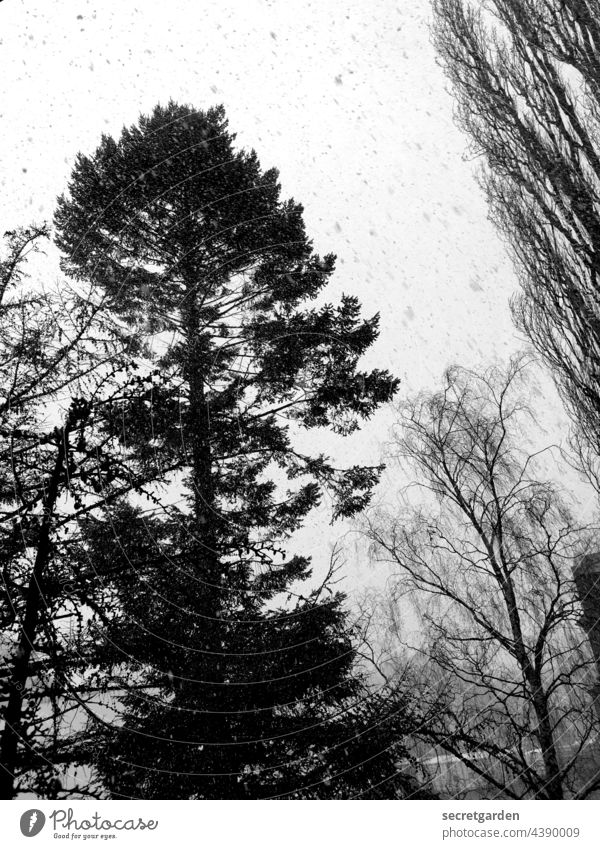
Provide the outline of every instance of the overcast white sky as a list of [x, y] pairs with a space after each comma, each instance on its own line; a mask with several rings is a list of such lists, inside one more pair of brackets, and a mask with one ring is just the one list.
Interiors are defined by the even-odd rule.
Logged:
[[[0, 229], [51, 218], [56, 195], [63, 190], [77, 151], [92, 152], [102, 132], [116, 133], [158, 102], [174, 98], [201, 109], [223, 102], [240, 145], [256, 148], [263, 167], [278, 166], [284, 191], [304, 204], [307, 228], [320, 252], [334, 251], [339, 257], [332, 298], [342, 291], [357, 293], [368, 313], [382, 311], [382, 333], [370, 362], [389, 368], [403, 378], [403, 392], [435, 384], [451, 361], [476, 366], [505, 358], [523, 344], [511, 324], [508, 302], [517, 284], [504, 250], [486, 216], [485, 203], [473, 177], [478, 163], [464, 159], [467, 141], [452, 122], [452, 101], [429, 42], [429, 0], [269, 0], [109, 0], [4, 0], [0, 5], [1, 92]], [[377, 443], [388, 426], [385, 414], [369, 426], [359, 446], [375, 462]], [[550, 422], [561, 420], [555, 396], [546, 386], [539, 402]]]
[[512, 272], [486, 215], [484, 203], [473, 179], [474, 163], [461, 161], [467, 141], [452, 123], [452, 103], [428, 40], [428, 0], [395, 3], [390, 0], [275, 0], [146, 0], [138, 4], [116, 0], [92, 1], [6, 0], [0, 7], [2, 63], [2, 137], [0, 227], [51, 216], [55, 197], [64, 187], [77, 151], [93, 151], [102, 132], [114, 133], [169, 96], [201, 108], [224, 102], [240, 144], [256, 148], [264, 167], [278, 166], [285, 191], [305, 204], [307, 225], [319, 249], [339, 253], [336, 288], [359, 293], [368, 311], [382, 310], [382, 339], [378, 355], [415, 387], [428, 376], [437, 377], [450, 358], [473, 362], [507, 354], [516, 344], [506, 301], [515, 287]]

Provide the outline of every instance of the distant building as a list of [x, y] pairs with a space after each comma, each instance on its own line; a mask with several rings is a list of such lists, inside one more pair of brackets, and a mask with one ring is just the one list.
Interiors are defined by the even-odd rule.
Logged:
[[598, 710], [600, 713], [600, 551], [579, 558], [573, 571], [573, 575], [577, 588], [583, 611], [581, 623], [587, 634], [597, 666], [599, 683], [597, 683], [594, 692], [595, 699]]

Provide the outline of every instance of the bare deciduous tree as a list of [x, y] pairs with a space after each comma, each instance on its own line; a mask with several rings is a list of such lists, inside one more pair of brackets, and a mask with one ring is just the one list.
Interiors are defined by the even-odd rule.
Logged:
[[486, 792], [517, 798], [559, 799], [570, 796], [586, 797], [600, 785], [600, 777], [590, 765], [598, 724], [591, 693], [595, 672], [593, 660], [585, 634], [579, 625], [580, 609], [572, 577], [572, 559], [585, 547], [588, 531], [575, 523], [552, 482], [541, 479], [538, 455], [521, 447], [521, 426], [528, 411], [517, 389], [527, 364], [521, 359], [512, 362], [506, 374], [493, 369], [481, 376], [457, 367], [447, 371], [442, 391], [418, 396], [403, 405], [391, 450], [397, 459], [409, 464], [430, 501], [417, 508], [407, 505], [396, 511], [372, 510], [365, 523], [375, 557], [395, 566], [387, 598], [393, 611], [412, 597], [422, 625], [422, 636], [413, 647], [413, 677], [422, 707], [418, 736], [461, 762], [488, 787]]
[[115, 612], [111, 594], [78, 554], [88, 515], [107, 522], [106, 507], [131, 492], [143, 493], [144, 483], [158, 479], [162, 472], [151, 459], [133, 459], [119, 431], [122, 406], [148, 394], [147, 381], [138, 375], [134, 355], [142, 346], [115, 322], [101, 297], [82, 284], [47, 285], [46, 264], [40, 278], [29, 274], [31, 254], [39, 253], [49, 233], [44, 226], [7, 232], [5, 257], [0, 263], [0, 545], [0, 798], [9, 798], [22, 791], [52, 797], [65, 791], [60, 780], [66, 764], [80, 765], [89, 759], [82, 742], [73, 736], [73, 717], [89, 710], [89, 703], [97, 700], [97, 691], [89, 688], [89, 669], [95, 666], [97, 646], [89, 636], [90, 621], [106, 621]]

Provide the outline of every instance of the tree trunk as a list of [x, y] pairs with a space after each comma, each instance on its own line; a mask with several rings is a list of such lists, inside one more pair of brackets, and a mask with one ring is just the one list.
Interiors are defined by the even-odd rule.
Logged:
[[545, 786], [546, 792], [544, 798], [553, 799], [563, 799], [564, 795], [554, 737], [552, 732], [546, 696], [541, 678], [530, 659], [523, 635], [516, 594], [511, 577], [506, 572], [492, 553], [490, 558], [503, 594], [509, 618], [517, 659], [527, 686], [531, 691], [531, 702], [538, 723], [536, 733], [542, 753], [546, 777]]
[[42, 592], [41, 583], [51, 552], [50, 535], [55, 508], [66, 459], [70, 425], [69, 420], [57, 445], [57, 456], [43, 504], [43, 517], [38, 539], [36, 556], [26, 596], [26, 603], [19, 641], [12, 668], [12, 673], [8, 682], [8, 700], [4, 714], [4, 727], [2, 731], [0, 743], [0, 799], [12, 799], [15, 792], [15, 773], [17, 766], [17, 753], [19, 740], [24, 738], [20, 732], [26, 682], [30, 671], [30, 662], [40, 620]]
[[218, 517], [215, 502], [210, 436], [210, 412], [206, 395], [206, 354], [201, 336], [199, 312], [195, 297], [196, 284], [188, 284], [190, 303], [185, 311], [184, 320], [186, 350], [184, 356], [184, 377], [189, 389], [189, 409], [188, 432], [185, 437], [191, 444], [191, 454], [192, 484], [196, 525], [196, 547], [198, 559], [204, 564], [203, 578], [208, 584], [204, 589], [208, 592], [219, 579], [216, 524]]

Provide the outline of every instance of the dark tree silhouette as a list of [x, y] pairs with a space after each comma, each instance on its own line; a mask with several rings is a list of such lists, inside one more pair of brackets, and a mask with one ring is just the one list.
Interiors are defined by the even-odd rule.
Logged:
[[[0, 267], [2, 284], [0, 306], [0, 527], [2, 580], [0, 584], [0, 700], [3, 709], [0, 733], [0, 797], [9, 798], [24, 791], [52, 797], [64, 793], [65, 771], [89, 761], [84, 746], [70, 732], [72, 721], [95, 696], [85, 687], [86, 670], [95, 663], [96, 645], [84, 637], [83, 620], [111, 614], [111, 601], [86, 564], [76, 565], [71, 550], [79, 535], [78, 521], [105, 508], [131, 491], [143, 492], [144, 484], [160, 476], [153, 463], [130, 456], [114, 425], [115, 407], [123, 409], [145, 391], [133, 360], [141, 346], [106, 311], [102, 300], [84, 286], [47, 286], [43, 277], [27, 275], [27, 261], [50, 235], [43, 226], [6, 233], [7, 251]], [[70, 777], [69, 793], [82, 784]]]
[[[293, 579], [310, 575], [307, 562], [298, 557], [287, 567], [272, 568], [239, 583], [239, 590], [228, 595], [228, 610], [209, 622], [199, 610], [202, 587], [177, 524], [140, 514], [124, 505], [120, 513], [113, 512], [113, 530], [119, 540], [117, 551], [110, 530], [100, 522], [86, 533], [85, 559], [94, 563], [94, 571], [119, 592], [119, 615], [97, 632], [98, 643], [106, 646], [101, 665], [115, 670], [110, 685], [123, 693], [107, 725], [84, 734], [104, 783], [113, 798], [387, 798], [425, 795], [412, 774], [398, 773], [397, 762], [407, 758], [404, 740], [410, 729], [411, 706], [406, 696], [387, 689], [374, 691], [357, 667], [357, 636], [350, 624], [342, 593], [332, 591], [330, 574], [319, 587], [303, 594], [294, 590]], [[218, 650], [210, 634], [221, 639]]]
[[55, 224], [67, 274], [96, 284], [132, 330], [152, 334], [156, 383], [122, 415], [121, 429], [140, 456], [156, 454], [181, 468], [170, 489], [184, 498], [155, 493], [145, 513], [124, 502], [114, 516], [112, 532], [90, 519], [82, 554], [113, 581], [122, 619], [106, 624], [106, 662], [137, 687], [122, 698], [123, 716], [97, 737], [98, 764], [113, 795], [219, 798], [288, 796], [405, 795], [415, 786], [395, 769], [406, 705], [369, 692], [354, 670], [356, 651], [339, 593], [306, 589], [312, 570], [307, 557], [286, 557], [282, 546], [327, 492], [334, 517], [351, 516], [367, 504], [380, 467], [336, 468], [326, 456], [296, 450], [295, 435], [303, 429], [329, 428], [341, 435], [351, 433], [396, 391], [397, 381], [384, 371], [358, 372], [358, 360], [377, 338], [377, 317], [363, 321], [356, 298], [344, 296], [338, 306], [310, 307], [333, 274], [334, 256], [317, 257], [305, 232], [299, 204], [281, 200], [276, 170], [262, 171], [255, 153], [235, 150], [222, 107], [200, 112], [171, 102], [114, 139], [105, 136], [93, 157], [78, 157], [67, 195], [60, 199]]

